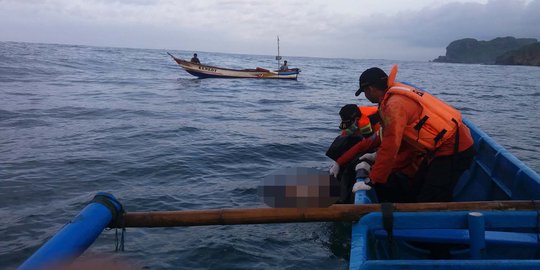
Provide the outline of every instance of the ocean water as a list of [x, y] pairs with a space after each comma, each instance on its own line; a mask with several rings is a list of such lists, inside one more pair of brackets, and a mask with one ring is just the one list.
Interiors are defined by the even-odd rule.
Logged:
[[[97, 192], [104, 191], [114, 194], [128, 211], [147, 211], [228, 208], [264, 207], [256, 193], [257, 185], [265, 176], [278, 169], [293, 167], [329, 168], [332, 162], [323, 154], [338, 132], [340, 106], [349, 103], [370, 105], [363, 96], [354, 97], [359, 73], [369, 67], [378, 66], [388, 71], [393, 63], [399, 64], [398, 80], [412, 83], [429, 91], [461, 110], [463, 114], [532, 169], [540, 172], [540, 129], [538, 104], [540, 100], [540, 67], [472, 65], [383, 60], [365, 60], [286, 57], [290, 66], [302, 69], [298, 81], [243, 79], [196, 79], [177, 66], [164, 50], [156, 50], [0, 42], [0, 269], [14, 269], [81, 210]], [[175, 228], [128, 228], [125, 237], [125, 252], [115, 253], [115, 232], [106, 230], [83, 256], [108, 255], [131, 261], [143, 269], [347, 269], [350, 226], [340, 223], [304, 223], [293, 224], [210, 226]], [[278, 67], [272, 56], [248, 55], [197, 52], [203, 63], [231, 68]], [[189, 58], [193, 52], [169, 50], [178, 57]]]

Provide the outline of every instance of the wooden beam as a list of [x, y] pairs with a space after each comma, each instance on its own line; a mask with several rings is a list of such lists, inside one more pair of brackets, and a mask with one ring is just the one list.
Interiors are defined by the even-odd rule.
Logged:
[[[348, 221], [358, 221], [363, 215], [373, 212], [379, 212], [381, 208], [380, 204], [351, 205], [337, 204], [326, 208], [239, 208], [196, 210], [170, 211], [142, 212], [133, 212], [124, 214], [124, 227], [164, 227], [218, 225], [253, 224], [282, 223], [313, 222]], [[395, 212], [465, 211], [514, 210], [535, 210], [538, 202], [530, 201], [482, 201], [480, 202], [458, 202], [436, 203], [401, 203], [393, 204]]]

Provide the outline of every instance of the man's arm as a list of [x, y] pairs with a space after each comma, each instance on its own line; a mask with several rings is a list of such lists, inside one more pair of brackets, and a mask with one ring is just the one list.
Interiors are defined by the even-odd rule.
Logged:
[[369, 178], [375, 183], [386, 183], [387, 179], [395, 165], [396, 156], [400, 148], [403, 137], [404, 130], [408, 122], [408, 113], [404, 105], [405, 102], [410, 100], [403, 97], [397, 96], [392, 96], [388, 101], [384, 111], [383, 128], [381, 143], [373, 166], [369, 175]]
[[373, 150], [380, 145], [380, 139], [378, 131], [371, 136], [367, 138], [365, 138], [359, 142], [357, 143], [336, 160], [337, 163], [341, 166], [343, 166], [349, 162], [357, 155], [361, 153], [365, 153], [371, 151], [369, 150]]

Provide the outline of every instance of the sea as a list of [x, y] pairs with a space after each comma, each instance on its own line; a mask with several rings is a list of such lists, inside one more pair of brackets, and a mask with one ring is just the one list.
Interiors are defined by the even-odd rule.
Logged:
[[[324, 154], [339, 131], [339, 109], [346, 104], [370, 105], [363, 95], [355, 97], [359, 75], [365, 69], [376, 66], [388, 71], [394, 63], [399, 65], [398, 81], [408, 82], [430, 92], [457, 108], [470, 120], [536, 172], [540, 171], [540, 111], [540, 67], [437, 63], [426, 61], [326, 58], [284, 56], [290, 66], [302, 69], [298, 80], [226, 79], [197, 79], [178, 66], [166, 52], [188, 60], [195, 51], [122, 48], [10, 42], [0, 42], [0, 269], [14, 269], [79, 213], [98, 192], [110, 192], [122, 203], [127, 212], [266, 207], [257, 195], [257, 187], [266, 176], [284, 168], [307, 167], [327, 170], [333, 162]], [[336, 222], [179, 227], [173, 228], [127, 228], [124, 235], [124, 251], [116, 252], [117, 230], [105, 230], [82, 257], [109, 256], [117, 260], [125, 260], [143, 269], [348, 269], [351, 224]], [[202, 63], [229, 68], [278, 68], [275, 56], [197, 52]]]

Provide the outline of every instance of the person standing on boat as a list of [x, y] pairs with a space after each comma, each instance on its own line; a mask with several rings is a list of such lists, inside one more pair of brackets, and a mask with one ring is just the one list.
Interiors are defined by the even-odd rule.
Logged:
[[279, 69], [279, 71], [285, 71], [289, 69], [287, 61], [285, 60], [283, 64]]
[[469, 129], [462, 121], [462, 117], [459, 111], [428, 93], [406, 84], [395, 82], [395, 78], [397, 74], [397, 65], [394, 65], [389, 77], [382, 69], [375, 67], [367, 69], [359, 77], [359, 89], [355, 92], [356, 97], [363, 92], [368, 100], [379, 105], [379, 111], [382, 121], [383, 130], [379, 149], [374, 163], [365, 182], [364, 188], [379, 183], [386, 183], [389, 175], [395, 166], [398, 152], [403, 144], [425, 153], [426, 157], [414, 179], [411, 195], [416, 202], [445, 202], [452, 201], [454, 188], [460, 176], [469, 168], [475, 154], [472, 137]]
[[200, 61], [197, 56], [197, 53], [194, 53], [194, 54], [190, 61], [192, 63], [200, 64]]

